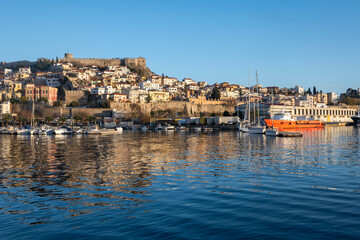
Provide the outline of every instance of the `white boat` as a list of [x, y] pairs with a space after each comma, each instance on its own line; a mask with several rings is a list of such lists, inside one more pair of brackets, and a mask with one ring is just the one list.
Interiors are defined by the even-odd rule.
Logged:
[[123, 128], [121, 127], [116, 127], [116, 131], [119, 133], [122, 133], [123, 132]]
[[168, 125], [164, 127], [163, 130], [166, 131], [174, 131], [175, 129], [175, 127], [171, 125]]
[[238, 126], [238, 130], [242, 132], [247, 133], [249, 132], [249, 123], [247, 122], [240, 122]]
[[57, 128], [59, 129], [55, 129], [54, 131], [56, 135], [63, 135], [67, 134], [68, 131], [66, 129], [62, 128]]
[[194, 130], [195, 132], [199, 132], [203, 129], [200, 127], [195, 127]]
[[178, 126], [177, 130], [180, 131], [185, 131], [186, 130], [185, 126]]
[[147, 131], [147, 127], [146, 126], [142, 126], [141, 131]]
[[252, 134], [264, 134], [266, 129], [265, 126], [257, 125], [249, 127], [249, 133]]
[[19, 135], [30, 135], [30, 131], [27, 129], [20, 129], [15, 132]]
[[159, 123], [155, 129], [155, 131], [159, 131], [163, 130], [163, 128]]

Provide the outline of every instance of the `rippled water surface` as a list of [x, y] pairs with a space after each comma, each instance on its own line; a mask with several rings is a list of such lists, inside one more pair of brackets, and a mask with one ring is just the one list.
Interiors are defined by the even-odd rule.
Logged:
[[228, 239], [254, 238], [301, 239], [330, 238], [335, 239], [360, 238], [360, 130], [352, 127], [335, 127], [322, 130], [304, 132], [304, 138], [278, 138], [229, 132], [192, 134], [186, 133], [150, 133], [126, 132], [119, 136], [39, 136], [35, 137], [0, 135], [0, 239], [64, 239], [68, 238], [85, 239]]

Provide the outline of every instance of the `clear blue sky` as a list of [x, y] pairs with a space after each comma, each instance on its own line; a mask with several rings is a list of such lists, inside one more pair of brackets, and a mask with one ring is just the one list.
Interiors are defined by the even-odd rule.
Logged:
[[55, 58], [60, 57], [69, 49], [77, 57], [146, 57], [148, 66], [155, 72], [179, 78], [190, 77], [197, 81], [205, 81], [209, 83], [226, 82], [248, 85], [248, 70], [251, 69], [253, 84], [255, 79], [252, 74], [258, 69], [260, 85], [269, 86], [292, 87], [297, 84], [306, 88], [316, 86], [318, 90], [344, 92], [348, 87], [360, 88], [360, 0], [337, 1], [325, 0], [297, 1], [293, 0], [279, 1], [260, 0], [236, 1], [139, 1], [66, 1], [45, 1], [34, 0], [30, 1], [2, 0], [0, 4], [1, 13], [0, 44], [0, 61], [35, 60], [39, 57]]

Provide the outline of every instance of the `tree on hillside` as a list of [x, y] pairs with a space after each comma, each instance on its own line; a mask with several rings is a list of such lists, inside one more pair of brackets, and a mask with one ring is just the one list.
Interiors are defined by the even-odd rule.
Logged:
[[313, 94], [317, 94], [316, 87], [314, 85], [313, 90]]
[[23, 95], [20, 99], [20, 103], [27, 103], [28, 101], [26, 97], [24, 96]]
[[221, 95], [219, 89], [216, 87], [214, 87], [211, 94], [211, 99], [219, 100], [221, 97]]
[[309, 87], [308, 90], [304, 93], [311, 95], [312, 95], [312, 93]]
[[107, 100], [106, 100], [102, 102], [101, 105], [102, 108], [110, 108], [110, 102]]
[[78, 101], [74, 101], [72, 102], [67, 106], [70, 107], [80, 107], [80, 103]]
[[39, 58], [36, 63], [36, 65], [35, 65], [37, 69], [41, 71], [45, 71], [49, 69], [48, 68], [51, 66], [51, 60], [43, 58]]

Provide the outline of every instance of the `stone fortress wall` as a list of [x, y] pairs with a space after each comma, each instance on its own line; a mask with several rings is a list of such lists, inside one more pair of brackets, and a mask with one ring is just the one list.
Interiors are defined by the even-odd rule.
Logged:
[[146, 67], [146, 59], [142, 57], [136, 58], [121, 58], [123, 59], [117, 58], [74, 58], [72, 53], [65, 53], [65, 54], [64, 58], [59, 59], [59, 62], [64, 63], [70, 63], [83, 66], [100, 66], [98, 67], [116, 66], [121, 65], [131, 67], [141, 66], [142, 67]]

